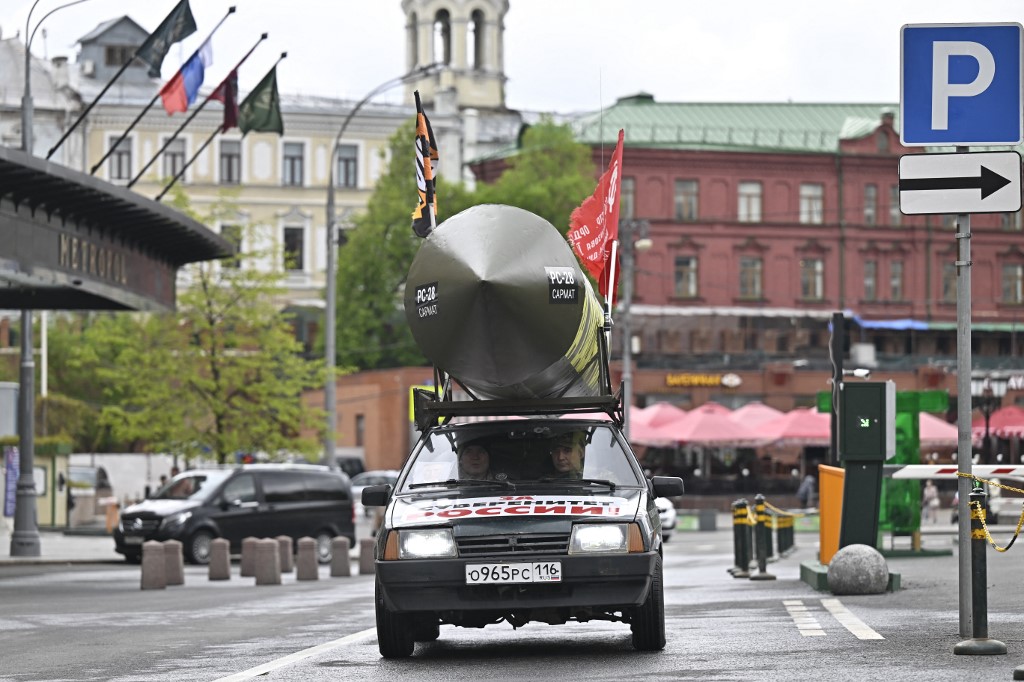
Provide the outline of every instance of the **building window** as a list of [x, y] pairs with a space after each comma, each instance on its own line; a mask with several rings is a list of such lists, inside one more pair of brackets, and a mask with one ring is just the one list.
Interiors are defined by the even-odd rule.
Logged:
[[1024, 265], [1018, 264], [1002, 265], [1002, 303], [1019, 304], [1024, 303]]
[[303, 164], [304, 148], [302, 143], [293, 143], [284, 143], [283, 148], [283, 158], [282, 181], [284, 186], [303, 186]]
[[120, 45], [109, 45], [105, 47], [105, 66], [112, 67], [121, 67], [130, 62], [134, 57], [136, 50], [134, 46]]
[[620, 192], [620, 219], [631, 219], [635, 218], [635, 178], [631, 177], [623, 177]]
[[347, 188], [356, 188], [358, 185], [358, 173], [357, 156], [358, 148], [354, 145], [339, 145], [337, 155], [336, 186]]
[[698, 181], [694, 180], [677, 180], [675, 183], [675, 195], [674, 199], [675, 207], [675, 220], [683, 222], [692, 222], [697, 220], [698, 216]]
[[174, 178], [181, 172], [184, 167], [185, 161], [185, 139], [177, 138], [170, 142], [163, 154], [163, 176], [166, 178]]
[[236, 269], [240, 267], [240, 259], [238, 255], [240, 253], [242, 245], [242, 229], [240, 225], [234, 224], [223, 224], [220, 231], [222, 237], [234, 247], [235, 255], [227, 257], [221, 260], [221, 266], [225, 268]]
[[285, 271], [300, 271], [304, 269], [304, 228], [300, 227], [284, 227], [284, 248], [283, 253], [284, 263], [283, 263]]
[[433, 62], [447, 64], [451, 64], [451, 20], [449, 12], [444, 9], [437, 11], [433, 24], [433, 43], [432, 47], [433, 57]]
[[890, 263], [890, 300], [897, 301], [902, 301], [904, 293], [904, 265], [903, 261], [895, 260]]
[[220, 175], [219, 179], [221, 184], [236, 185], [241, 183], [241, 140], [222, 140], [220, 143]]
[[760, 222], [762, 219], [762, 183], [754, 181], [739, 182], [738, 189], [738, 220], [741, 222]]
[[355, 444], [357, 447], [361, 447], [365, 445], [365, 415], [361, 414], [357, 414], [355, 417]]
[[873, 301], [877, 300], [877, 280], [878, 266], [877, 261], [873, 260], [864, 261], [864, 301]]
[[889, 208], [889, 224], [892, 226], [900, 226], [902, 223], [902, 214], [900, 211], [900, 198], [898, 185], [893, 185], [890, 187]]
[[888, 153], [890, 149], [890, 140], [886, 131], [879, 131], [876, 138], [877, 150], [880, 153]]
[[824, 188], [822, 184], [816, 183], [802, 183], [800, 187], [800, 215], [799, 219], [801, 224], [823, 224], [823, 200]]
[[132, 167], [132, 156], [131, 143], [130, 139], [125, 138], [118, 142], [116, 137], [110, 137], [108, 143], [114, 150], [112, 154], [108, 157], [108, 174], [110, 181], [121, 180], [127, 181], [131, 179]]
[[800, 262], [801, 295], [804, 300], [820, 300], [824, 298], [823, 265], [823, 260], [819, 258], [803, 258]]
[[957, 289], [957, 267], [952, 263], [944, 263], [942, 269], [942, 282], [941, 301], [947, 303], [953, 303], [956, 301]]
[[1011, 213], [1001, 213], [1001, 227], [1006, 230], [1011, 231], [1022, 231], [1021, 211]]
[[677, 256], [675, 259], [675, 296], [685, 298], [696, 298], [698, 295], [698, 260], [696, 256]]
[[482, 11], [478, 9], [472, 12], [468, 28], [468, 35], [467, 44], [470, 48], [470, 55], [472, 59], [470, 65], [473, 70], [480, 71], [484, 69], [485, 65], [485, 24], [484, 15]]
[[867, 184], [864, 189], [864, 197], [863, 216], [865, 225], [872, 226], [877, 224], [877, 215], [878, 189], [876, 184]]
[[761, 299], [763, 290], [762, 285], [762, 279], [763, 263], [761, 258], [744, 256], [740, 260], [740, 298], [749, 299]]

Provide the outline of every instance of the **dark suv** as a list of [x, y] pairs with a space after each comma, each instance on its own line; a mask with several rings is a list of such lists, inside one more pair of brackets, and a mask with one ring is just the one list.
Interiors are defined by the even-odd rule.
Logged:
[[[619, 408], [572, 399], [549, 404], [533, 400], [518, 417], [483, 422], [451, 419], [443, 403], [432, 403], [441, 410], [417, 421], [425, 430], [394, 485], [365, 487], [361, 498], [364, 506], [387, 506], [375, 548], [377, 633], [380, 653], [389, 658], [410, 656], [416, 642], [437, 639], [441, 623], [477, 628], [507, 620], [514, 628], [533, 620], [556, 625], [570, 621], [606, 620], [629, 623], [637, 650], [661, 650], [665, 645], [660, 518], [655, 498], [681, 495], [682, 479], [671, 477], [646, 478], [620, 428], [621, 420], [578, 417], [566, 405], [577, 405], [581, 411], [607, 408], [611, 417]], [[492, 400], [478, 402], [492, 419], [497, 411]]]
[[355, 537], [350, 482], [346, 475], [321, 466], [294, 464], [254, 464], [231, 469], [202, 469], [186, 471], [176, 476], [148, 499], [124, 509], [114, 535], [116, 550], [130, 562], [139, 562], [144, 541], [175, 539], [183, 542], [185, 558], [192, 563], [207, 564], [210, 558], [210, 541], [215, 538], [228, 538], [232, 553], [240, 553], [242, 539], [249, 536], [262, 537], [290, 536], [293, 540], [306, 536], [316, 538], [318, 559], [322, 563], [330, 563], [332, 538], [345, 536], [353, 546]]

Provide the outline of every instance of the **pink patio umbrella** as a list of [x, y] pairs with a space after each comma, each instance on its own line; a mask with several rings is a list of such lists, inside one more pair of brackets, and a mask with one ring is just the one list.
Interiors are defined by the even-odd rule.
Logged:
[[767, 422], [781, 417], [784, 413], [781, 411], [766, 405], [758, 401], [748, 403], [730, 413], [729, 418], [734, 421], [742, 423], [749, 427], [755, 427]]
[[956, 446], [958, 442], [958, 428], [956, 424], [950, 424], [943, 419], [934, 415], [922, 412], [919, 416], [919, 436], [920, 446], [930, 448]]
[[[1021, 437], [1024, 433], [1024, 409], [1014, 405], [1008, 405], [997, 410], [992, 413], [989, 420], [989, 434], [1002, 438]], [[972, 425], [972, 432], [980, 439], [984, 437], [985, 427], [984, 415], [973, 418]]]
[[665, 402], [657, 402], [642, 409], [635, 409], [631, 414], [631, 424], [637, 424], [642, 423], [648, 426], [659, 427], [671, 422], [678, 420], [686, 415], [686, 411], [672, 404]]
[[656, 427], [658, 435], [677, 443], [710, 446], [741, 445], [756, 445], [760, 440], [757, 434], [744, 424], [733, 421], [729, 418], [730, 411], [718, 404], [705, 404], [688, 412], [685, 417], [660, 427]]
[[757, 429], [757, 433], [766, 442], [775, 445], [825, 446], [830, 444], [831, 431], [830, 414], [818, 412], [812, 408], [800, 407], [793, 410], [772, 421], [761, 424]]

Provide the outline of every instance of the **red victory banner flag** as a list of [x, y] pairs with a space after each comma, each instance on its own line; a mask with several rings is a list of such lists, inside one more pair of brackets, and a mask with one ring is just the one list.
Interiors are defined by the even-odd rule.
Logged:
[[572, 212], [570, 219], [569, 242], [583, 265], [598, 282], [599, 291], [607, 300], [611, 300], [608, 264], [612, 261], [612, 244], [617, 240], [624, 131], [620, 129], [617, 144], [608, 169], [601, 175], [594, 193]]

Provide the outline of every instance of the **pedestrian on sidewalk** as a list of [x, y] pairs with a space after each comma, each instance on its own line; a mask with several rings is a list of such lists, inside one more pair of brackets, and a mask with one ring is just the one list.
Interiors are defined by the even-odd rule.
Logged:
[[922, 493], [922, 522], [937, 523], [938, 511], [940, 504], [938, 490], [932, 480], [927, 480]]

